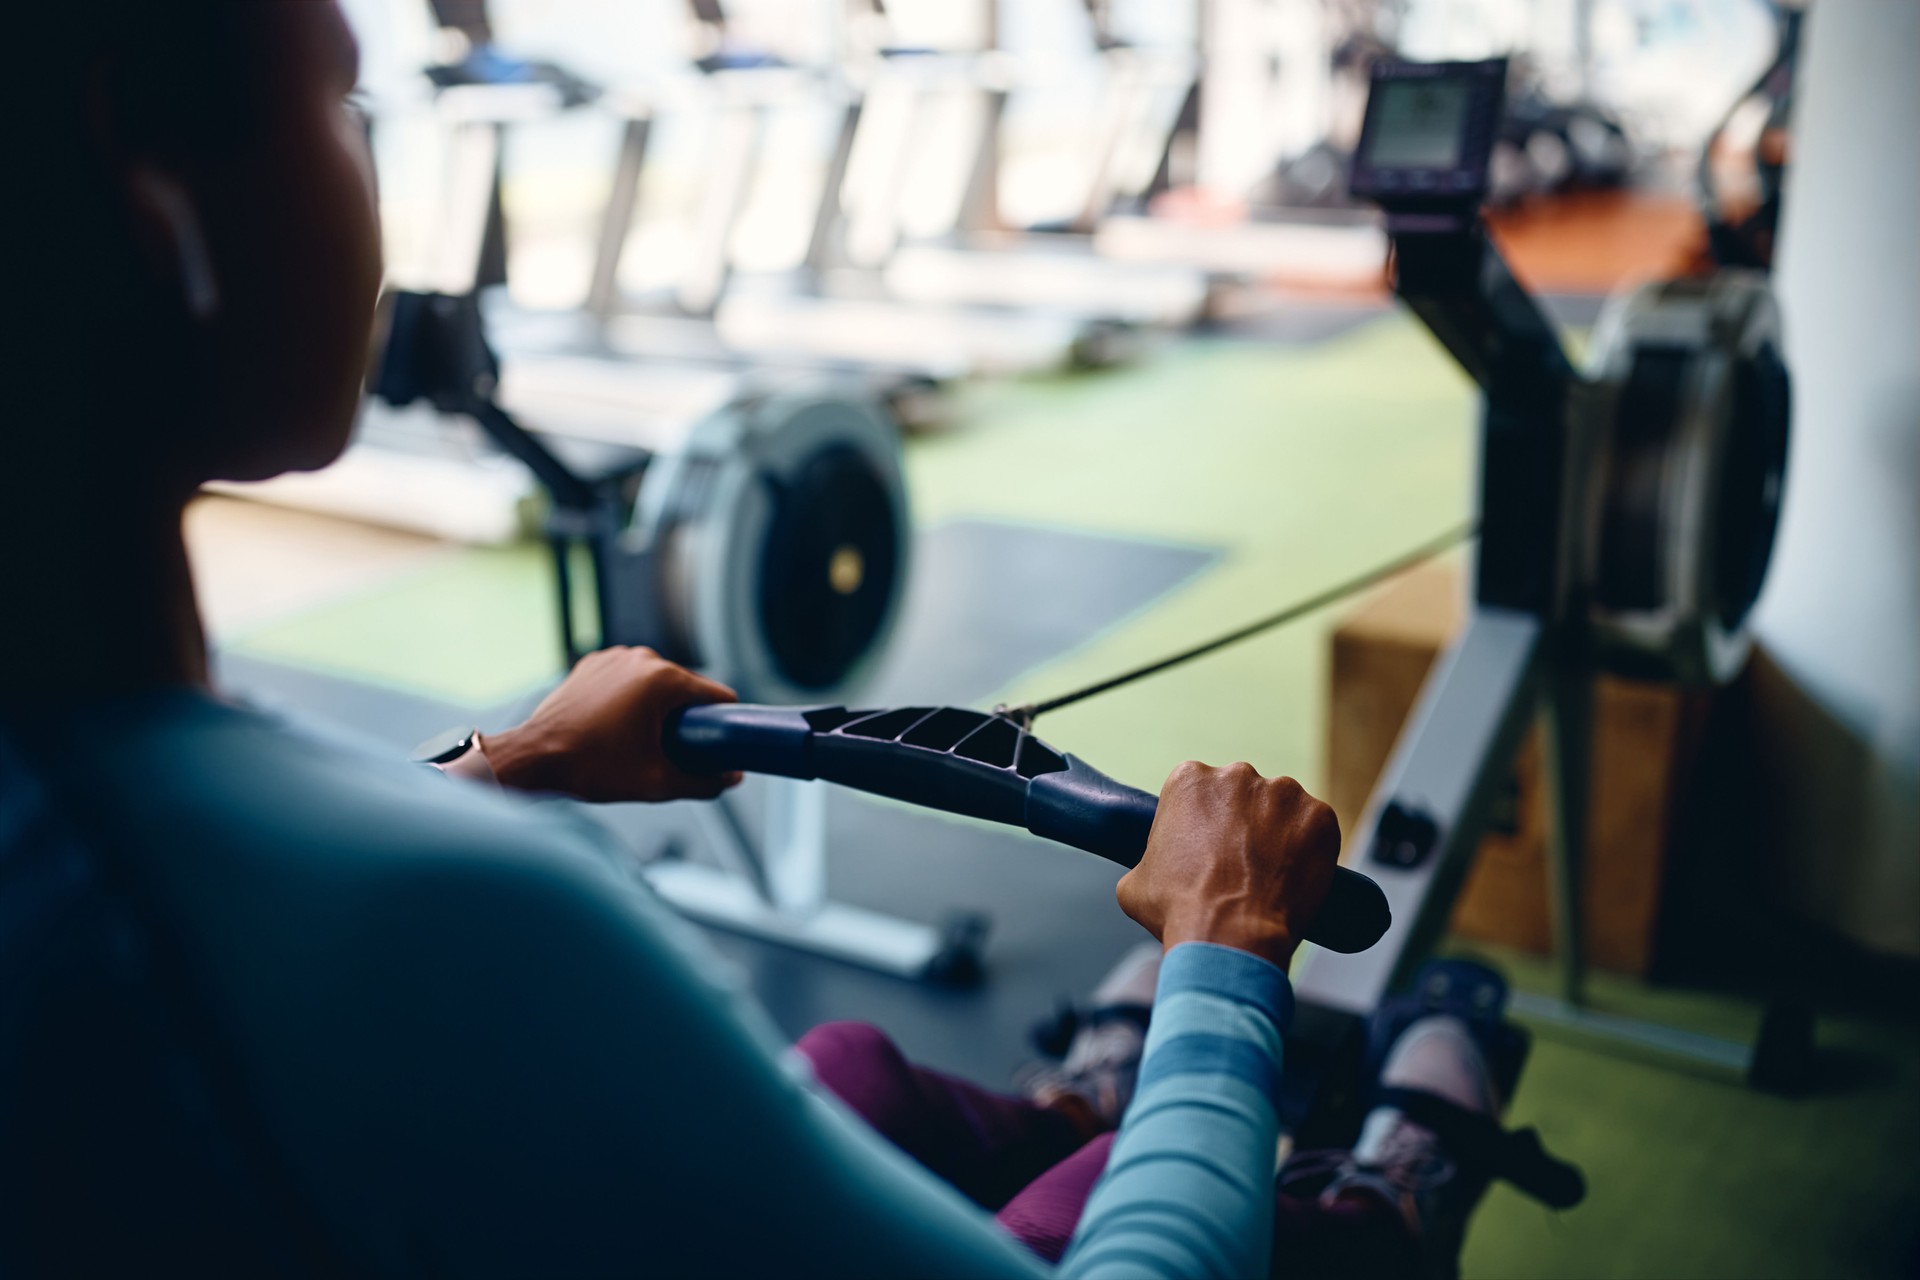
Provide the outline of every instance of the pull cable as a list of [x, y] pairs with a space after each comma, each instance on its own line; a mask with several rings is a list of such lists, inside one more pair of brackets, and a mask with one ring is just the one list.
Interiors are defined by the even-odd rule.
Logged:
[[1029, 729], [1038, 716], [1162, 672], [1272, 630], [1355, 595], [1418, 566], [1474, 538], [1478, 533], [1477, 519], [1455, 527], [1370, 570], [1289, 605], [1276, 612], [1193, 647], [1047, 700], [1011, 707], [1001, 704], [994, 712]]

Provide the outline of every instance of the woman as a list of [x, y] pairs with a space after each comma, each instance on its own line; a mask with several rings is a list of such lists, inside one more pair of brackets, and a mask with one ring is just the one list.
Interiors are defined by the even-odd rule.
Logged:
[[[629, 879], [599, 831], [557, 812], [374, 756], [224, 701], [212, 690], [179, 518], [200, 484], [323, 466], [342, 450], [353, 422], [381, 268], [373, 186], [361, 125], [350, 108], [357, 50], [333, 0], [95, 0], [16, 13], [15, 162], [28, 224], [16, 254], [13, 414], [0, 439], [0, 553], [11, 612], [0, 669], [0, 894], [15, 926], [0, 1033], [0, 1150], [9, 1164], [0, 1255], [10, 1274], [253, 1274], [267, 1271], [526, 1276], [600, 1275], [1042, 1276], [1053, 1267], [811, 1085], [758, 1010], [718, 979], [698, 940]], [[1290, 1003], [1284, 968], [1333, 871], [1339, 836], [1331, 812], [1290, 781], [1188, 764], [1169, 779], [1147, 856], [1120, 884], [1120, 906], [1166, 946], [1136, 1097], [1108, 1150], [1081, 1161], [1064, 1275], [1253, 1276], [1268, 1269], [1277, 1124], [1271, 1097]], [[607, 802], [714, 796], [734, 780], [685, 775], [659, 749], [667, 715], [731, 693], [639, 650], [596, 654], [523, 727], [488, 737], [464, 769], [490, 772], [501, 786]]]

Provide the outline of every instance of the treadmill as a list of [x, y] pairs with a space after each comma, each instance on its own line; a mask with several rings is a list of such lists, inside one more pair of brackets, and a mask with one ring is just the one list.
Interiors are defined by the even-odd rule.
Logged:
[[[885, 46], [849, 60], [845, 76], [836, 83], [840, 120], [833, 152], [814, 212], [805, 262], [793, 273], [732, 274], [712, 314], [718, 331], [728, 344], [762, 357], [877, 361], [926, 369], [932, 376], [1010, 374], [1116, 363], [1138, 353], [1140, 325], [1180, 320], [1193, 297], [1170, 309], [1157, 299], [1144, 306], [1110, 298], [1100, 306], [1079, 306], [1045, 290], [969, 304], [901, 297], [887, 269], [900, 248], [902, 199], [913, 172], [917, 127], [942, 95], [964, 94], [993, 118], [1008, 88], [1003, 57]], [[991, 175], [977, 145], [970, 156], [940, 176], [955, 202], [973, 204]]]
[[1076, 199], [1076, 211], [1058, 223], [1022, 229], [1005, 227], [998, 208], [997, 189], [1005, 116], [1024, 87], [1044, 83], [1044, 78], [1003, 53], [997, 70], [986, 54], [977, 59], [980, 68], [962, 82], [979, 103], [970, 181], [939, 236], [908, 238], [897, 215], [891, 228], [892, 253], [884, 262], [885, 285], [898, 297], [940, 303], [1063, 307], [1142, 326], [1183, 327], [1206, 318], [1211, 305], [1207, 273], [1179, 263], [1129, 263], [1096, 254], [1091, 232], [1115, 209], [1141, 206], [1163, 168], [1173, 133], [1197, 80], [1198, 64], [1190, 54], [1133, 46], [1113, 36], [1094, 5], [1088, 54], [1103, 76], [1086, 180]]

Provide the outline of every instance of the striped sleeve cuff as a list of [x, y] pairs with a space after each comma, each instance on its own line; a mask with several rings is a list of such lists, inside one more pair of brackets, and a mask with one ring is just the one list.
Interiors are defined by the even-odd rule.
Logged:
[[1197, 992], [1219, 997], [1266, 1012], [1283, 1034], [1291, 1025], [1294, 1000], [1287, 974], [1277, 966], [1246, 951], [1211, 943], [1191, 942], [1176, 946], [1164, 959], [1158, 981], [1156, 1001], [1184, 992]]
[[1240, 1081], [1263, 1097], [1272, 1098], [1278, 1085], [1282, 1037], [1291, 1020], [1293, 997], [1285, 973], [1270, 963], [1243, 951], [1211, 944], [1193, 943], [1177, 946], [1164, 960], [1137, 1089], [1144, 1095], [1155, 1084], [1176, 1076], [1201, 1075]]

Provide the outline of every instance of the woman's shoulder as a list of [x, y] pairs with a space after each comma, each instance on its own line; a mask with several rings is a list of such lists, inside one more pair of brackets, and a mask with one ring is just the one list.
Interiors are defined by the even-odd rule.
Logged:
[[61, 789], [88, 814], [103, 836], [141, 856], [163, 858], [170, 874], [244, 880], [267, 875], [334, 883], [366, 879], [387, 880], [413, 872], [499, 871], [518, 865], [599, 872], [618, 854], [599, 825], [566, 803], [531, 801], [457, 779], [322, 726], [197, 694], [175, 694], [78, 711], [60, 726], [52, 759]]
[[437, 945], [459, 953], [508, 945], [525, 954], [576, 951], [615, 940], [659, 957], [701, 947], [693, 933], [640, 884], [632, 855], [581, 806], [563, 800], [531, 800], [460, 779], [287, 718], [200, 698], [173, 705], [123, 709], [107, 721], [75, 722], [63, 736], [58, 783], [84, 815], [96, 841], [143, 873], [163, 911], [180, 922], [224, 975], [305, 971], [324, 955], [328, 964], [360, 964], [369, 948], [385, 956]]

